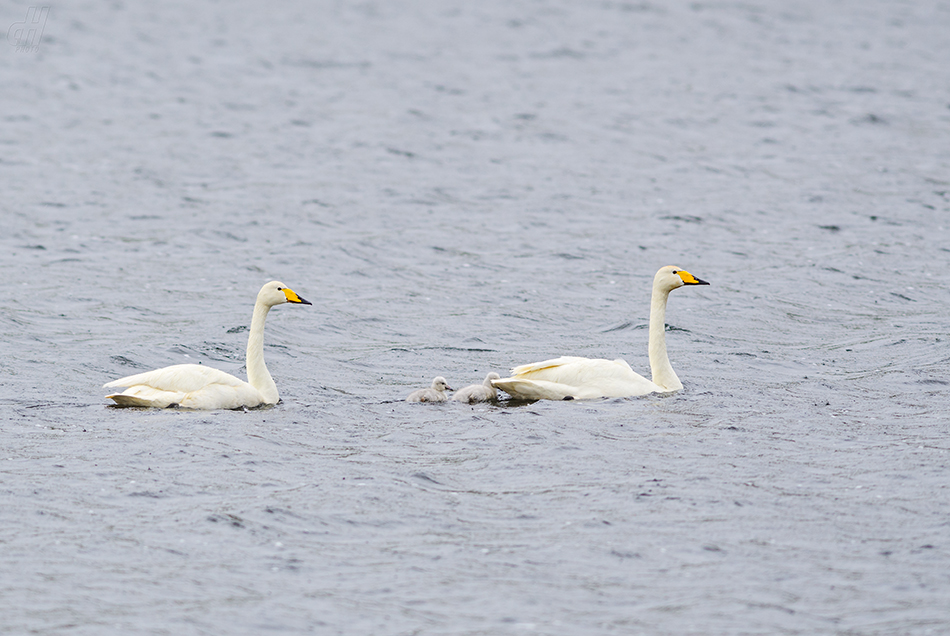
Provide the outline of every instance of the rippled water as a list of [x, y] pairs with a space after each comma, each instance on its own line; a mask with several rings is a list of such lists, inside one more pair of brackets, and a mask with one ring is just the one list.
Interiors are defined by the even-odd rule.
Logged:
[[[0, 268], [6, 280], [0, 299], [0, 633], [319, 634], [937, 634], [950, 632], [947, 215], [950, 210], [950, 6], [945, 2], [768, 2], [751, 3], [375, 2], [53, 5], [36, 51], [5, 47], [0, 63]], [[645, 373], [649, 285], [657, 267], [684, 266], [713, 285], [674, 291], [667, 316], [669, 355], [686, 388], [672, 397], [519, 405], [406, 404], [404, 396], [442, 374], [455, 386], [480, 382], [486, 372], [561, 354], [624, 358]], [[277, 307], [268, 318], [265, 356], [283, 397], [277, 407], [247, 413], [108, 409], [104, 381], [178, 362], [201, 362], [241, 375], [252, 300], [261, 284], [276, 277], [315, 305]], [[24, 4], [2, 9], [3, 27], [23, 20]]]

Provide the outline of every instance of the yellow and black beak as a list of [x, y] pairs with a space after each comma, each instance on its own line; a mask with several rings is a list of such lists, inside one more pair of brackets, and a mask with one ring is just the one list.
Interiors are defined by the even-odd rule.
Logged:
[[675, 272], [683, 281], [684, 284], [691, 285], [709, 285], [709, 283], [697, 278], [690, 273], [684, 270], [680, 270]]
[[284, 287], [282, 290], [286, 297], [288, 302], [293, 303], [309, 305], [313, 304], [299, 296], [292, 290], [290, 288]]

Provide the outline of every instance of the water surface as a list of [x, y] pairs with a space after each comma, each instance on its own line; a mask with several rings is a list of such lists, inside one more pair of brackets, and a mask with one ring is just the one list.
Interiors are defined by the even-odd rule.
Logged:
[[[162, 5], [68, 3], [53, 6], [36, 52], [4, 51], [0, 63], [0, 267], [7, 282], [0, 289], [0, 632], [55, 634], [255, 634], [264, 632], [339, 634], [936, 634], [950, 631], [947, 350], [947, 214], [950, 210], [950, 96], [947, 91], [950, 7], [944, 2], [768, 2], [753, 3], [432, 2]], [[490, 371], [562, 354], [624, 358], [645, 374], [649, 286], [657, 267], [675, 263], [713, 284], [673, 292], [667, 316], [670, 357], [686, 389], [671, 397], [521, 405], [405, 404], [404, 396], [442, 374], [455, 386], [478, 382]], [[315, 305], [277, 307], [268, 317], [265, 357], [283, 398], [274, 409], [210, 413], [106, 408], [104, 381], [181, 361], [201, 362], [242, 376], [246, 329], [259, 286], [279, 278]], [[3, 8], [1, 27], [23, 20], [23, 5]]]

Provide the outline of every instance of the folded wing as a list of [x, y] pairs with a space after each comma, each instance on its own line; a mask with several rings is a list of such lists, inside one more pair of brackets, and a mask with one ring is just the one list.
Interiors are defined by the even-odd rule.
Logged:
[[173, 405], [196, 409], [235, 408], [258, 405], [264, 401], [258, 390], [238, 378], [219, 370], [201, 365], [184, 364], [171, 366], [122, 378], [105, 384], [104, 388], [129, 387], [121, 393], [106, 396], [120, 406], [137, 406], [163, 408]]
[[593, 359], [576, 357], [561, 357], [545, 361], [518, 366], [512, 369], [512, 377], [493, 381], [495, 386], [520, 399], [592, 399], [604, 397], [626, 397], [643, 395], [662, 390], [657, 385], [634, 372], [624, 360]]

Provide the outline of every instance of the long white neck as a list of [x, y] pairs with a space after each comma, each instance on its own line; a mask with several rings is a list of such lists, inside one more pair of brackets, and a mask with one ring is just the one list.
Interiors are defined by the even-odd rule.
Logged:
[[665, 340], [665, 314], [669, 292], [659, 288], [654, 288], [651, 301], [651, 306], [649, 332], [649, 358], [651, 367], [653, 383], [668, 391], [681, 390], [683, 386], [673, 369], [669, 360]]
[[270, 306], [258, 301], [255, 305], [249, 335], [246, 356], [246, 366], [249, 384], [261, 393], [266, 403], [276, 404], [279, 398], [277, 388], [264, 362], [263, 349], [263, 334], [265, 322]]

